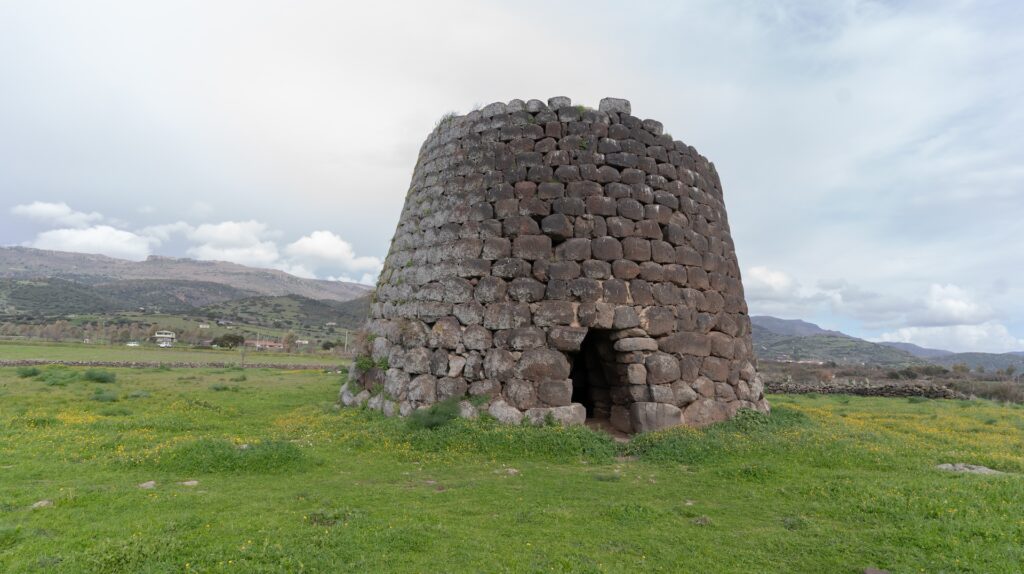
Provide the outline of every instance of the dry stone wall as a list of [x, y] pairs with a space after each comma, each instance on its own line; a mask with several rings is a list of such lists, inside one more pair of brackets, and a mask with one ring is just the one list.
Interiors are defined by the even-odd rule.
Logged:
[[505, 422], [558, 420], [566, 424], [601, 418], [623, 432], [640, 432], [684, 424], [699, 426], [727, 419], [743, 408], [768, 411], [751, 343], [749, 319], [716, 167], [690, 146], [672, 138], [658, 121], [633, 117], [627, 100], [605, 98], [597, 110], [573, 105], [567, 97], [495, 103], [466, 115], [445, 117], [422, 146], [406, 201], [371, 307], [364, 348], [341, 392], [341, 402], [403, 415], [446, 399], [459, 399], [463, 417], [486, 412]]

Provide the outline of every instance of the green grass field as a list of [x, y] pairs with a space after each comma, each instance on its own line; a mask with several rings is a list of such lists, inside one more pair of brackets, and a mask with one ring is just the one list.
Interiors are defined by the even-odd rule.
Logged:
[[[123, 345], [95, 345], [76, 343], [37, 343], [0, 341], [0, 360], [18, 360], [97, 361], [183, 362], [206, 363], [239, 363], [241, 359], [240, 350], [194, 349], [183, 346], [160, 348], [152, 346], [136, 347], [127, 347]], [[255, 352], [249, 349], [244, 357], [246, 365], [275, 364], [316, 365], [339, 364], [343, 362], [338, 356], [326, 353], [294, 354], [273, 351]]]
[[[641, 436], [625, 446], [585, 429], [504, 427], [489, 421], [454, 421], [433, 430], [414, 430], [408, 422], [354, 409], [333, 410], [340, 377], [312, 371], [180, 369], [92, 370], [49, 367], [37, 370], [0, 369], [0, 572], [757, 572], [858, 573], [870, 565], [901, 572], [1020, 572], [1024, 553], [1024, 408], [990, 403], [844, 397], [774, 396], [772, 417], [748, 416], [701, 431], [681, 429]], [[1013, 473], [1000, 476], [954, 475], [933, 469], [941, 462], [969, 462]], [[45, 499], [53, 506], [30, 508]]]

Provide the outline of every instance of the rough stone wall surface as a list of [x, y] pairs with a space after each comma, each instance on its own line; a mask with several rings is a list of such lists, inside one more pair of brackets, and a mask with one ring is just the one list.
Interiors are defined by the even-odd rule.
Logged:
[[450, 398], [460, 399], [463, 417], [486, 412], [505, 422], [554, 420], [580, 424], [588, 416], [605, 420], [622, 432], [643, 432], [682, 424], [700, 426], [727, 419], [743, 408], [768, 411], [752, 345], [740, 274], [716, 168], [692, 147], [672, 138], [658, 121], [633, 117], [627, 100], [605, 98], [597, 110], [573, 105], [568, 98], [494, 103], [464, 116], [445, 117], [422, 146], [401, 217], [372, 302], [364, 352], [341, 391], [341, 402], [403, 415]]

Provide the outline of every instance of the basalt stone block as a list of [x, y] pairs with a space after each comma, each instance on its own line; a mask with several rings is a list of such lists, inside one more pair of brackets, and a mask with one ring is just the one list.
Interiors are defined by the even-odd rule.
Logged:
[[579, 351], [582, 343], [587, 333], [587, 329], [582, 327], [556, 326], [551, 328], [548, 334], [548, 341], [550, 346], [561, 351], [574, 352]]
[[680, 332], [662, 338], [658, 340], [658, 346], [661, 351], [681, 355], [692, 355], [702, 357], [707, 357], [711, 351], [711, 342], [709, 337], [705, 334], [689, 332]]
[[513, 240], [512, 247], [512, 253], [514, 257], [529, 261], [540, 259], [549, 259], [551, 256], [552, 246], [551, 237], [544, 235], [520, 235]]
[[680, 425], [683, 421], [683, 411], [671, 404], [648, 402], [634, 402], [630, 407], [629, 415], [633, 431], [639, 433], [655, 431]]
[[599, 111], [607, 113], [623, 114], [630, 115], [631, 113], [631, 106], [629, 100], [618, 98], [603, 98], [599, 104]]
[[645, 337], [631, 337], [616, 341], [614, 345], [614, 349], [621, 352], [636, 351], [654, 351], [658, 350], [658, 343], [653, 339]]
[[535, 381], [568, 379], [570, 364], [564, 353], [551, 349], [542, 348], [529, 350], [523, 353], [515, 367], [516, 376], [523, 379]]
[[459, 402], [462, 416], [473, 417], [485, 411], [505, 422], [556, 420], [574, 424], [584, 422], [588, 409], [572, 402], [574, 380], [589, 382], [586, 394], [593, 415], [626, 432], [642, 432], [679, 424], [703, 425], [728, 418], [744, 407], [768, 412], [750, 337], [750, 323], [718, 175], [712, 164], [688, 146], [667, 136], [660, 122], [635, 117], [627, 100], [604, 98], [597, 110], [573, 105], [567, 97], [549, 100], [512, 100], [442, 122], [421, 148], [404, 207], [370, 310], [366, 331], [378, 337], [357, 352], [375, 361], [387, 360], [390, 368], [354, 373], [339, 397], [342, 402], [406, 416], [437, 401], [474, 396], [483, 398]]

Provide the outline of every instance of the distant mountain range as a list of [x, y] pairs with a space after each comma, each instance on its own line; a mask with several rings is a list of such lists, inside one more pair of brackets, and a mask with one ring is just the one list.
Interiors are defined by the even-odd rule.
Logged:
[[905, 351], [917, 357], [925, 359], [932, 359], [952, 355], [956, 353], [945, 350], [925, 348], [911, 343], [897, 342], [881, 342], [880, 344]]
[[108, 294], [148, 292], [157, 298], [166, 296], [196, 306], [247, 296], [263, 295], [268, 296], [298, 295], [316, 300], [347, 301], [369, 294], [370, 288], [353, 283], [300, 278], [278, 270], [253, 268], [233, 263], [153, 256], [142, 262], [137, 262], [96, 255], [44, 250], [22, 247], [0, 247], [0, 279], [58, 279], [81, 285], [96, 286]]
[[967, 365], [971, 369], [1001, 370], [1011, 366], [1024, 371], [1024, 351], [1001, 354], [989, 353], [956, 353], [945, 350], [924, 348], [913, 344], [888, 342], [876, 343], [850, 336], [840, 332], [823, 329], [814, 324], [799, 320], [788, 320], [767, 316], [751, 316], [753, 341], [756, 353], [762, 360], [832, 362], [839, 364], [861, 364], [883, 366], [902, 366], [928, 362], [948, 367], [959, 364]]

